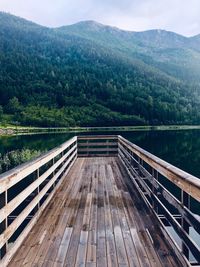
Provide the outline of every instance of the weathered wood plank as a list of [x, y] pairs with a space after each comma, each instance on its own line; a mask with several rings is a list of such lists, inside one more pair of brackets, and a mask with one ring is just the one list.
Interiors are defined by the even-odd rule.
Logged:
[[[147, 252], [148, 258], [150, 255], [148, 249], [153, 250], [158, 256], [163, 267], [164, 266], [181, 266], [179, 261], [173, 256], [173, 252], [165, 241], [164, 237], [159, 226], [155, 220], [151, 210], [147, 210], [147, 208], [141, 200], [141, 196], [139, 194], [137, 190], [135, 190], [133, 184], [130, 179], [127, 175], [127, 171], [125, 169], [120, 163], [121, 162], [116, 161], [119, 169], [125, 179], [121, 181], [128, 190], [124, 198], [128, 212], [127, 214], [130, 218], [129, 222], [132, 228], [132, 222], [135, 230], [131, 230], [134, 237], [138, 231], [140, 236], [132, 239], [137, 240], [141, 243], [140, 250], [144, 248]], [[150, 248], [146, 246], [143, 237], [140, 233], [145, 233], [147, 243], [149, 243], [149, 237], [146, 231], [147, 229], [150, 234], [150, 237], [153, 242], [150, 246]], [[154, 259], [156, 256], [154, 253]]]
[[[67, 188], [63, 193], [68, 193], [75, 188], [75, 184], [76, 182], [72, 179], [64, 179], [63, 184], [62, 182], [62, 187], [59, 192], [55, 195], [54, 201], [47, 206], [47, 213], [45, 209], [45, 213], [40, 219], [30, 234], [25, 242], [24, 248], [21, 249], [20, 253], [17, 253], [16, 257], [15, 257], [13, 262], [15, 263], [15, 261], [19, 261], [18, 264], [21, 265], [26, 257], [26, 262], [25, 260], [24, 264], [27, 263], [27, 264], [31, 263], [32, 264], [37, 257], [39, 252], [43, 251], [42, 250], [43, 244], [45, 244], [45, 248], [47, 248], [45, 242], [48, 238], [48, 233], [50, 232], [50, 228], [54, 223], [56, 219], [56, 215], [58, 214], [59, 210], [59, 208], [63, 202], [63, 198], [65, 202], [66, 201], [65, 196], [64, 194], [62, 195], [62, 188], [66, 186], [67, 184]], [[81, 161], [79, 166], [77, 167], [73, 166], [69, 173], [69, 178], [72, 173], [73, 173], [74, 169], [78, 171], [80, 170], [83, 162]], [[20, 257], [21, 252], [22, 254]], [[51, 223], [46, 223], [49, 222]]]
[[[103, 165], [99, 164], [98, 173], [98, 196], [97, 203], [98, 207], [97, 218], [98, 223], [97, 230], [97, 267], [105, 266], [106, 267], [107, 266], [106, 247], [106, 239], [105, 224], [105, 220], [104, 205], [105, 207], [104, 198], [104, 184], [102, 172], [103, 172]], [[101, 158], [99, 160], [101, 163]]]
[[127, 254], [130, 267], [131, 266], [135, 266], [139, 267], [140, 265], [136, 249], [133, 241], [132, 238], [131, 230], [129, 226], [128, 218], [126, 214], [127, 213], [126, 208], [124, 204], [123, 193], [127, 193], [127, 189], [123, 186], [122, 187], [122, 183], [123, 177], [122, 179], [121, 174], [118, 170], [117, 166], [113, 160], [111, 166], [113, 174], [113, 178], [115, 182], [117, 187], [115, 191], [116, 195], [116, 201], [118, 209], [118, 212], [120, 220], [123, 236]]
[[[86, 207], [87, 196], [89, 189], [91, 185], [91, 181], [90, 177], [91, 173], [91, 167], [86, 164], [85, 167], [85, 171], [82, 176], [82, 185], [80, 191], [81, 189], [82, 194], [78, 209], [78, 212], [76, 218], [74, 218], [74, 220], [71, 225], [73, 225], [73, 231], [70, 242], [68, 250], [66, 256], [64, 266], [69, 267], [74, 266], [76, 262], [76, 258], [78, 250], [79, 245], [80, 237], [84, 215], [85, 205]], [[87, 164], [88, 160], [88, 159], [84, 160]]]
[[[138, 192], [134, 189], [129, 176], [119, 160], [113, 157], [96, 158], [79, 158], [62, 183], [54, 198], [30, 233], [30, 237], [26, 239], [16, 255], [13, 259], [8, 267], [25, 266], [37, 267], [41, 266], [56, 267], [70, 266], [102, 267], [111, 266], [158, 267], [179, 266], [173, 258], [173, 254], [168, 254], [169, 249], [158, 233], [160, 233], [154, 224], [153, 218], [150, 211], [145, 210], [143, 201], [139, 196]], [[146, 231], [148, 228], [152, 241]]]
[[117, 140], [116, 142], [90, 142], [78, 143], [78, 148], [81, 147], [81, 148], [84, 147], [97, 146], [97, 148], [100, 146], [117, 146], [118, 144]]
[[77, 175], [81, 177], [73, 180], [75, 180], [75, 186], [79, 189], [74, 189], [74, 193], [72, 188], [72, 192], [73, 192], [71, 199], [67, 197], [67, 201], [70, 204], [66, 203], [64, 206], [64, 213], [66, 218], [64, 224], [64, 234], [62, 229], [59, 231], [62, 238], [61, 242], [57, 249], [57, 254], [54, 261], [54, 266], [63, 266], [69, 245], [71, 237], [73, 230], [72, 222], [73, 222], [75, 217], [76, 217], [78, 211], [78, 207], [80, 202], [82, 192], [81, 194], [80, 190], [82, 182], [82, 174], [81, 170], [77, 172]]
[[87, 252], [86, 267], [91, 267], [96, 266], [96, 261], [97, 241], [97, 197], [98, 185], [97, 168], [97, 164], [94, 158], [92, 161], [93, 165], [92, 172], [92, 186], [91, 191], [93, 195], [92, 201], [92, 205], [90, 221], [89, 230], [88, 243], [87, 248]]
[[111, 211], [112, 215], [112, 219], [113, 223], [114, 233], [116, 245], [116, 249], [118, 260], [118, 264], [122, 266], [129, 266], [129, 264], [126, 250], [124, 240], [120, 222], [121, 218], [119, 216], [117, 204], [117, 200], [116, 189], [115, 187], [116, 185], [115, 181], [113, 177], [113, 173], [111, 168], [109, 164], [107, 167], [107, 174], [109, 178], [110, 184], [111, 182], [112, 192], [110, 196], [110, 200], [112, 201]]
[[105, 220], [106, 238], [107, 256], [108, 266], [118, 266], [118, 262], [116, 248], [115, 238], [113, 225], [112, 218], [112, 208], [113, 202], [110, 201], [112, 196], [112, 189], [109, 175], [107, 175], [106, 168], [104, 168], [105, 189]]
[[83, 217], [81, 233], [80, 232], [80, 237], [78, 249], [75, 266], [84, 266], [86, 261], [87, 246], [89, 231], [89, 226], [92, 201], [92, 194], [90, 191], [87, 195], [85, 209]]
[[79, 140], [85, 140], [83, 141], [88, 140], [103, 140], [101, 139], [106, 140], [116, 140], [117, 142], [118, 138], [118, 135], [82, 135], [84, 136], [79, 136], [77, 137], [79, 142]]
[[84, 148], [79, 148], [78, 153], [85, 152], [96, 152], [98, 155], [98, 152], [116, 152], [119, 150], [116, 148], [110, 148], [105, 146], [104, 148], [90, 148], [92, 147]]
[[[58, 209], [58, 213], [53, 217], [56, 218], [52, 221], [50, 221], [50, 226], [47, 234], [43, 242], [40, 247], [36, 256], [34, 260], [34, 264], [38, 265], [38, 264], [42, 265], [46, 264], [50, 266], [56, 261], [57, 257], [58, 250], [60, 247], [60, 243], [62, 242], [63, 232], [65, 229], [65, 227], [71, 228], [70, 222], [76, 215], [80, 199], [80, 195], [79, 191], [81, 184], [81, 175], [82, 171], [81, 167], [82, 167], [84, 163], [84, 158], [82, 163], [81, 161], [80, 164], [75, 170], [72, 174], [71, 180], [75, 182], [72, 190], [67, 191], [68, 187], [63, 187], [60, 192], [58, 196], [58, 201], [61, 200], [61, 204]], [[68, 204], [71, 208], [70, 212], [68, 209]], [[68, 214], [65, 214], [65, 211], [68, 211]]]
[[92, 154], [85, 152], [82, 154], [83, 153], [78, 154], [78, 157], [81, 157], [79, 158], [84, 157], [92, 158], [97, 157], [112, 157], [110, 156], [115, 157], [117, 157], [117, 150], [115, 154], [115, 152], [112, 152], [112, 154], [110, 153], [102, 153], [104, 154], [100, 153], [94, 153], [96, 154], [90, 153]]

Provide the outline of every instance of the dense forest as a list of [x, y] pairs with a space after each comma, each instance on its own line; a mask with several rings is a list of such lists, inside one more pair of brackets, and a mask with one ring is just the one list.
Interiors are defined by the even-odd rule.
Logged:
[[200, 124], [200, 78], [199, 74], [200, 66], [200, 36], [189, 38], [165, 31], [149, 31], [141, 33], [127, 32], [90, 21], [54, 29], [46, 28], [20, 18], [4, 13], [0, 13], [0, 120], [1, 124], [9, 122], [13, 124], [20, 125], [50, 127], [67, 126], [93, 126], [177, 124]]

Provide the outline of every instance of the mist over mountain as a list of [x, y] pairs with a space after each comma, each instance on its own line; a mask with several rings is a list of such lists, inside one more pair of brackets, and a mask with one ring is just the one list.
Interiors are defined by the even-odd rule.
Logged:
[[58, 28], [47, 28], [6, 13], [0, 13], [0, 104], [3, 108], [2, 120], [6, 118], [13, 122], [26, 125], [49, 126], [83, 126], [164, 124], [200, 124], [200, 35], [188, 38], [175, 33], [162, 30], [153, 30], [142, 32], [133, 32], [121, 30], [117, 28], [103, 25], [93, 21], [86, 21]]

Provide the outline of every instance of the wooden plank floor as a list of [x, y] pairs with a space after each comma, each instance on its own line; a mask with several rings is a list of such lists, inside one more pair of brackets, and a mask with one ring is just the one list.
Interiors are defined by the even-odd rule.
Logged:
[[9, 267], [28, 266], [44, 266], [53, 267], [69, 266], [67, 267], [78, 266], [95, 267], [118, 266], [122, 267], [129, 266], [134, 266], [138, 267], [147, 266], [155, 267], [162, 266], [181, 266], [177, 261], [172, 251], [165, 242], [158, 225], [153, 222], [153, 217], [150, 210], [147, 209], [137, 192], [132, 186], [126, 171], [118, 158], [105, 157], [107, 158], [78, 158], [74, 165], [64, 180], [59, 190], [53, 199], [47, 207], [27, 238], [22, 245], [9, 265]]

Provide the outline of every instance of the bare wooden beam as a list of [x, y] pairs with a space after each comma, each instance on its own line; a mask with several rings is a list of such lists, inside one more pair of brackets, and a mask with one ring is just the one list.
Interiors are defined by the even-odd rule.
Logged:
[[87, 147], [89, 148], [82, 148], [78, 149], [78, 153], [81, 152], [97, 152], [97, 153], [102, 151], [103, 152], [112, 152], [112, 151], [116, 152], [119, 150], [116, 148], [106, 148], [108, 147], [100, 148], [91, 148]]

